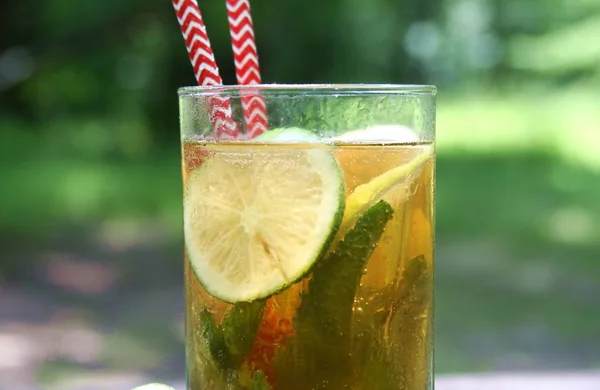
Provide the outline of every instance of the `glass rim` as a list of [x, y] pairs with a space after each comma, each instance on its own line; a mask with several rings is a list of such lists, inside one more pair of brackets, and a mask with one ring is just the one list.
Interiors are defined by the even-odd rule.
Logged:
[[259, 93], [269, 95], [288, 95], [292, 94], [297, 95], [319, 96], [360, 95], [378, 95], [382, 94], [391, 95], [429, 95], [434, 96], [437, 92], [437, 88], [432, 85], [406, 84], [292, 84], [283, 84], [274, 83], [270, 84], [234, 85], [188, 86], [178, 88], [177, 92], [179, 97], [194, 96], [219, 96], [234, 97], [243, 95], [246, 92], [253, 94]]

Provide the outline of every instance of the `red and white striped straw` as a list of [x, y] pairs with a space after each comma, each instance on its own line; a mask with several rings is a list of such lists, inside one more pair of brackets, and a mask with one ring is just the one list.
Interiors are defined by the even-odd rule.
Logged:
[[[197, 81], [200, 86], [218, 85], [222, 85], [222, 82], [202, 17], [196, 0], [172, 0], [173, 4]], [[220, 97], [214, 97], [209, 100], [209, 114], [212, 122], [216, 129], [216, 135], [220, 138], [237, 138], [238, 134], [238, 130], [233, 117], [229, 99]]]
[[[227, 12], [235, 64], [237, 82], [241, 85], [260, 84], [261, 80], [258, 61], [258, 56], [250, 9], [249, 0], [226, 0]], [[249, 137], [251, 138], [260, 134], [268, 129], [268, 125], [265, 98], [256, 91], [248, 91], [251, 96], [242, 96], [241, 98]]]

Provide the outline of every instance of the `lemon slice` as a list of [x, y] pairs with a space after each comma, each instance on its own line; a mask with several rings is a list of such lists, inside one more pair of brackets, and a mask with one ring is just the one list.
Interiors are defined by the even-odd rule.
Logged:
[[224, 301], [231, 302], [251, 301], [269, 296], [298, 280], [309, 271], [318, 258], [327, 250], [338, 229], [343, 213], [345, 201], [345, 187], [340, 167], [328, 147], [321, 144], [306, 145], [267, 144], [261, 145], [224, 145], [212, 147], [212, 156], [202, 165], [190, 173], [184, 191], [184, 227], [186, 246], [190, 262], [200, 282], [210, 294]]

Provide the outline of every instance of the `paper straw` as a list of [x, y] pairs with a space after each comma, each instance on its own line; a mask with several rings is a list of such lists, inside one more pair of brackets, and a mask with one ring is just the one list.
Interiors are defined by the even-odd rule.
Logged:
[[[235, 64], [237, 82], [241, 85], [260, 84], [261, 80], [258, 61], [258, 57], [252, 20], [250, 10], [249, 0], [226, 0], [226, 3], [230, 33]], [[252, 96], [242, 96], [241, 98], [249, 137], [251, 138], [262, 133], [268, 129], [268, 125], [265, 100], [258, 90], [242, 90]]]
[[[197, 4], [196, 0], [172, 0], [175, 11], [185, 42], [186, 46], [194, 71], [199, 86], [222, 85], [222, 82], [202, 17], [201, 13]], [[209, 112], [210, 118], [216, 130], [216, 134], [218, 138], [236, 138], [239, 134], [233, 116], [229, 99], [221, 97], [213, 97], [209, 99]]]

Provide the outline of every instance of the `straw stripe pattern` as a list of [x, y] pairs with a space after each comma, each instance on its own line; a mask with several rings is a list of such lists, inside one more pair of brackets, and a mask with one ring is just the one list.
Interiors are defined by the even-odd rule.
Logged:
[[173, 0], [173, 4], [176, 12], [177, 18], [181, 28], [187, 49], [191, 59], [196, 78], [201, 86], [210, 85], [221, 85], [222, 81], [219, 72], [200, 11], [197, 6], [197, 3], [193, 0]]
[[[258, 57], [252, 20], [250, 10], [249, 0], [227, 0], [226, 2], [236, 73], [238, 84], [245, 85], [262, 83], [259, 71]], [[265, 101], [263, 96], [260, 95], [258, 90], [254, 91], [245, 90], [250, 96], [242, 96], [242, 104], [245, 114], [245, 119], [247, 124], [249, 136], [253, 137], [262, 133], [267, 130], [268, 126]]]
[[[198, 7], [196, 0], [172, 0], [176, 14], [185, 42], [198, 84], [201, 86], [222, 85], [222, 82], [202, 17], [201, 13]], [[233, 137], [237, 136], [237, 129], [233, 117], [229, 100], [224, 98], [211, 98], [209, 102], [209, 112], [212, 122], [216, 129], [217, 136], [222, 138]]]

